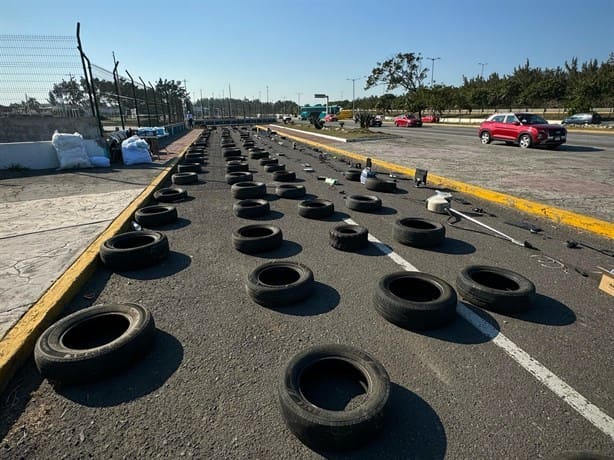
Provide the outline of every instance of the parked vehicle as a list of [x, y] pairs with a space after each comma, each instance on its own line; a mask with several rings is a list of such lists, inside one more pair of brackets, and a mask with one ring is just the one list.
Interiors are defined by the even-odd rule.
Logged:
[[425, 123], [438, 123], [440, 120], [439, 116], [434, 114], [430, 115], [425, 115], [421, 117], [422, 122]]
[[479, 125], [478, 135], [483, 144], [488, 144], [493, 140], [499, 140], [504, 141], [508, 144], [517, 144], [522, 148], [527, 148], [538, 145], [543, 145], [551, 149], [555, 149], [562, 144], [566, 142], [567, 131], [562, 125], [550, 124], [540, 116], [530, 113], [498, 113], [492, 115]]
[[402, 114], [404, 115], [397, 116], [394, 120], [395, 126], [400, 127], [422, 127], [422, 120], [414, 115], [412, 114]]
[[600, 124], [602, 120], [600, 115], [596, 113], [582, 113], [578, 114], [575, 114], [568, 117], [563, 120], [561, 124], [576, 124], [580, 125], [591, 124]]
[[370, 121], [370, 126], [373, 127], [381, 127], [383, 122], [383, 117], [380, 115], [375, 115]]
[[336, 115], [331, 113], [324, 115], [324, 121], [327, 122], [334, 122], [338, 121], [338, 119]]

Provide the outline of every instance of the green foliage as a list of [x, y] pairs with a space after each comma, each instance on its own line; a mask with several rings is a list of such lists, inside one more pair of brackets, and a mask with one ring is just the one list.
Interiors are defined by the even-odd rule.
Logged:
[[379, 84], [385, 84], [388, 92], [400, 87], [408, 93], [416, 92], [426, 77], [428, 70], [422, 66], [421, 62], [422, 58], [420, 54], [412, 53], [399, 53], [393, 57], [382, 62], [378, 62], [376, 66], [366, 80], [365, 89], [366, 90]]
[[63, 79], [61, 83], [54, 84], [53, 88], [49, 93], [49, 97], [48, 102], [52, 105], [59, 105], [80, 106], [84, 104], [85, 100], [85, 95], [81, 85], [72, 75], [68, 81]]

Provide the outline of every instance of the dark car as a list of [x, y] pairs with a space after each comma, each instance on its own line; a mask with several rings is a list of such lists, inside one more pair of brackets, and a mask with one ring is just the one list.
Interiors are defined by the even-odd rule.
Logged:
[[521, 113], [501, 113], [493, 114], [480, 124], [478, 134], [483, 144], [488, 144], [493, 140], [499, 140], [504, 141], [508, 144], [517, 144], [522, 148], [526, 148], [538, 145], [543, 145], [551, 149], [554, 149], [566, 142], [567, 130], [561, 125], [548, 124], [546, 120], [536, 114], [520, 112]]
[[561, 124], [575, 124], [579, 125], [594, 124], [600, 124], [602, 120], [600, 115], [596, 113], [582, 113], [578, 114], [575, 114], [568, 117], [563, 120]]

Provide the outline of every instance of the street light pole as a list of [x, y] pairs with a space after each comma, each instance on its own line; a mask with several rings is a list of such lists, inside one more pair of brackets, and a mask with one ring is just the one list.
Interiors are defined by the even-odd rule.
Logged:
[[352, 81], [352, 118], [356, 117], [355, 116], [355, 81], [356, 81], [361, 79], [365, 77], [359, 77], [355, 78], [346, 78], [346, 80], [351, 81]]
[[480, 77], [483, 81], [483, 77], [484, 67], [489, 64], [488, 63], [484, 63], [478, 62], [478, 65], [482, 66], [481, 67], [481, 72]]
[[434, 64], [435, 60], [439, 60], [442, 58], [438, 57], [434, 57], [436, 58], [431, 57], [427, 57], [425, 58], [432, 61], [431, 78], [431, 88], [433, 87], [434, 79]]
[[298, 97], [298, 105], [297, 116], [300, 112], [300, 98], [303, 93], [302, 92], [298, 92], [296, 93]]

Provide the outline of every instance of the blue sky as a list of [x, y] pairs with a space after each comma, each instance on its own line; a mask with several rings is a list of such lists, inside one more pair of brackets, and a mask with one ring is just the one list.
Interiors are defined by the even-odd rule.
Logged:
[[[604, 62], [614, 50], [614, 0], [557, 1], [435, 0], [416, 1], [310, 0], [260, 0], [145, 2], [94, 1], [2, 0], [0, 34], [32, 34], [73, 35], [79, 20], [84, 49], [94, 64], [112, 70], [112, 50], [120, 62], [120, 72], [127, 68], [133, 76], [142, 76], [145, 81], [163, 78], [187, 81], [188, 91], [194, 96], [228, 96], [229, 83], [234, 97], [260, 98], [266, 102], [267, 85], [270, 101], [285, 98], [303, 103], [314, 103], [313, 93], [326, 93], [333, 99], [352, 98], [352, 82], [346, 79], [366, 76], [377, 63], [399, 52], [416, 52], [425, 57], [442, 57], [435, 62], [434, 77], [436, 82], [459, 85], [463, 76], [479, 75], [483, 62], [485, 78], [490, 73], [508, 74], [528, 59], [533, 67], [556, 67], [576, 56], [580, 62], [592, 59]], [[382, 93], [382, 87], [364, 91], [363, 79], [355, 82], [356, 97]], [[423, 64], [430, 69], [432, 61], [424, 59]]]

